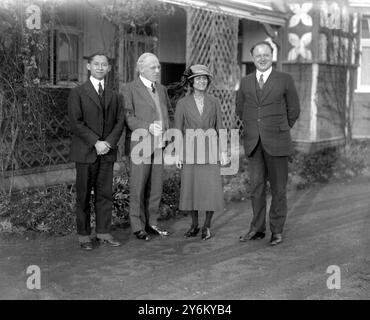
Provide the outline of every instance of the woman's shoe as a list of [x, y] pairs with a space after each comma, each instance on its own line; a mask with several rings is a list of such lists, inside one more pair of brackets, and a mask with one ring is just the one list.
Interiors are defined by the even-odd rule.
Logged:
[[202, 230], [202, 234], [201, 236], [202, 240], [207, 240], [211, 238], [212, 236], [210, 232], [210, 229], [208, 228], [203, 227]]
[[190, 237], [194, 237], [199, 233], [200, 229], [199, 227], [192, 227], [183, 235], [188, 238]]
[[149, 235], [143, 230], [140, 230], [134, 233], [137, 238], [137, 239], [142, 240], [149, 241], [150, 239]]

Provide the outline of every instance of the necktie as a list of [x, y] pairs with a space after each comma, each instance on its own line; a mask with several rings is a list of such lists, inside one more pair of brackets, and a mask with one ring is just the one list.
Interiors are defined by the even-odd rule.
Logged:
[[261, 74], [258, 82], [259, 84], [260, 89], [262, 89], [264, 85], [263, 74]]
[[101, 100], [103, 97], [103, 89], [101, 83], [102, 82], [99, 82], [98, 93]]
[[151, 85], [152, 94], [153, 93], [155, 93], [155, 87], [153, 82]]

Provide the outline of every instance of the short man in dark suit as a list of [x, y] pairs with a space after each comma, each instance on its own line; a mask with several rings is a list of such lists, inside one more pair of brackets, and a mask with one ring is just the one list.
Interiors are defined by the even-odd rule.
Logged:
[[[163, 146], [161, 142], [162, 135], [169, 127], [168, 109], [170, 102], [167, 93], [166, 88], [158, 82], [160, 74], [160, 64], [158, 59], [153, 53], [144, 53], [138, 59], [137, 64], [137, 68], [139, 75], [134, 81], [126, 85], [124, 91], [126, 121], [130, 131], [127, 131], [126, 139], [130, 144], [130, 163], [131, 167], [130, 174], [130, 222], [132, 230], [138, 239], [145, 240], [151, 240], [149, 234], [167, 236], [168, 232], [159, 228], [156, 223], [156, 219], [158, 212], [162, 193], [163, 181], [163, 160], [158, 163], [154, 162], [155, 156], [159, 152], [160, 158]], [[140, 142], [130, 139], [136, 129], [144, 131], [150, 143], [150, 150], [146, 150], [146, 161], [143, 163], [137, 163], [134, 159], [136, 155], [132, 154], [136, 145]]]
[[236, 112], [244, 124], [244, 145], [245, 153], [249, 159], [249, 169], [251, 185], [251, 197], [253, 213], [253, 218], [249, 230], [245, 235], [240, 237], [240, 242], [264, 238], [266, 226], [266, 183], [268, 178], [270, 183], [272, 198], [269, 216], [271, 234], [270, 245], [276, 245], [282, 242], [282, 235], [287, 213], [287, 203], [286, 188], [288, 176], [288, 157], [292, 151], [292, 145], [290, 131], [300, 114], [300, 105], [298, 95], [292, 78], [289, 74], [272, 70], [273, 47], [267, 42], [260, 42], [252, 47], [251, 53], [257, 70], [242, 79], [237, 95], [236, 106]]
[[106, 86], [104, 78], [111, 69], [108, 56], [101, 52], [93, 53], [88, 59], [87, 67], [91, 75], [85, 83], [71, 90], [68, 100], [68, 112], [71, 129], [73, 133], [70, 155], [70, 159], [76, 162], [76, 187], [77, 201], [76, 205], [77, 217], [77, 231], [81, 248], [87, 250], [92, 250], [90, 219], [90, 200], [91, 190], [94, 191], [96, 222], [96, 232], [97, 242], [116, 247], [122, 244], [114, 239], [110, 232], [113, 200], [112, 199], [113, 167], [117, 154], [117, 143], [122, 133], [124, 126], [124, 118], [123, 101], [121, 97]]

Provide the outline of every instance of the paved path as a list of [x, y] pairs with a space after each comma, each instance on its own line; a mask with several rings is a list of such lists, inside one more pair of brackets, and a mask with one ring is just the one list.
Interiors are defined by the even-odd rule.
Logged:
[[[215, 236], [207, 241], [183, 238], [191, 217], [183, 217], [166, 222], [165, 227], [173, 233], [168, 239], [155, 238], [149, 242], [136, 240], [128, 228], [115, 231], [115, 235], [125, 244], [118, 248], [100, 247], [90, 253], [79, 250], [74, 236], [53, 238], [40, 236], [28, 240], [14, 236], [0, 238], [0, 299], [200, 299], [370, 299], [370, 178], [358, 178], [349, 182], [329, 184], [302, 191], [290, 192], [288, 202], [289, 210], [285, 233], [284, 243], [276, 247], [268, 247], [269, 233], [264, 240], [240, 243], [237, 238], [247, 230], [251, 215], [250, 201], [229, 204], [224, 213], [215, 215], [212, 230]], [[38, 265], [41, 269], [41, 290], [26, 289], [26, 270], [29, 265]], [[325, 272], [330, 265], [339, 265], [341, 273], [341, 290], [329, 290], [326, 285], [329, 274]]]

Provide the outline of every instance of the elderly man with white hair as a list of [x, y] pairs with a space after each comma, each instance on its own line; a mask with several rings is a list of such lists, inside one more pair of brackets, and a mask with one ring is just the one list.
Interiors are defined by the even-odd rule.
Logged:
[[[130, 153], [130, 163], [131, 167], [130, 178], [130, 222], [132, 230], [138, 239], [145, 240], [151, 240], [149, 234], [167, 236], [168, 232], [160, 229], [156, 223], [156, 219], [159, 208], [162, 193], [163, 179], [163, 161], [154, 161], [156, 153], [159, 150], [160, 157], [163, 146], [161, 143], [161, 136], [169, 127], [168, 107], [170, 106], [170, 101], [165, 87], [159, 83], [160, 69], [160, 64], [158, 59], [153, 53], [144, 53], [138, 58], [137, 65], [138, 77], [133, 81], [129, 83], [125, 86], [123, 95], [125, 101], [126, 121], [129, 128], [126, 135], [126, 138], [130, 145], [130, 149], [126, 148], [126, 154]], [[143, 163], [138, 163], [135, 159], [135, 146], [140, 142], [130, 138], [136, 129], [141, 129], [141, 132], [148, 132], [150, 144], [147, 150], [143, 150], [147, 157]]]

